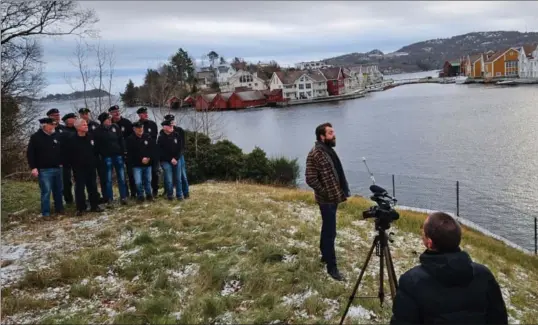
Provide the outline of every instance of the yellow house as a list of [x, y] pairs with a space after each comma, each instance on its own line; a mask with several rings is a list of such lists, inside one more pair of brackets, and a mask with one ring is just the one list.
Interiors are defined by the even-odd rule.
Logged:
[[484, 58], [483, 54], [475, 54], [477, 55], [472, 55], [469, 60], [471, 68], [470, 67], [469, 76], [472, 78], [479, 78], [483, 77], [484, 67]]
[[519, 72], [518, 73], [519, 59], [519, 50], [515, 48], [509, 48], [504, 50], [497, 52], [485, 60], [484, 67], [484, 73], [486, 78], [499, 77], [517, 77]]

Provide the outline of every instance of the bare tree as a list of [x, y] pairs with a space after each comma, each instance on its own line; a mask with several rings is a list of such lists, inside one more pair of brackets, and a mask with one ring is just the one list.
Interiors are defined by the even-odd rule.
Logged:
[[80, 35], [95, 35], [98, 33], [91, 28], [98, 20], [93, 10], [89, 9], [81, 10], [77, 1], [27, 1], [23, 2], [8, 0], [1, 3], [2, 13], [1, 46], [17, 38], [32, 36], [36, 35], [55, 36], [69, 35], [73, 34]]
[[36, 104], [35, 99], [46, 84], [42, 72], [42, 52], [38, 37], [70, 35], [74, 34], [84, 36], [97, 34], [91, 28], [98, 20], [94, 11], [80, 8], [78, 2], [72, 1], [24, 1], [5, 0], [0, 3], [2, 13], [1, 40], [1, 82], [1, 97], [2, 105], [1, 116], [2, 130], [1, 134], [2, 150], [2, 175], [12, 172], [14, 168], [22, 168], [26, 165], [24, 157], [27, 135], [33, 130], [32, 125], [40, 113], [40, 107]]
[[112, 106], [112, 88], [115, 69], [115, 65], [116, 61], [114, 45], [112, 48], [108, 49], [107, 52], [108, 72], [108, 90], [109, 96], [108, 94], [109, 102], [109, 107]]
[[[75, 49], [73, 53], [75, 59], [68, 59], [71, 64], [78, 69], [79, 78], [82, 85], [82, 89], [85, 107], [89, 107], [87, 95], [88, 85], [92, 82], [93, 76], [92, 72], [89, 67], [88, 64], [90, 48], [88, 44], [82, 39], [78, 39]], [[75, 87], [70, 76], [65, 76], [66, 81], [74, 91], [78, 91], [78, 87]]]
[[[79, 38], [74, 53], [74, 58], [69, 60], [73, 66], [77, 68], [79, 76], [74, 84], [72, 78], [65, 76], [66, 81], [74, 91], [79, 91], [83, 93], [84, 103], [85, 107], [90, 108], [94, 114], [99, 114], [118, 102], [117, 98], [113, 103], [111, 94], [114, 81], [114, 75], [115, 57], [114, 50], [102, 45], [99, 39], [96, 44], [90, 45]], [[89, 98], [88, 93], [90, 85], [97, 92], [97, 96]], [[105, 105], [102, 94], [106, 89], [108, 93], [108, 106]], [[75, 102], [72, 108], [77, 109]]]

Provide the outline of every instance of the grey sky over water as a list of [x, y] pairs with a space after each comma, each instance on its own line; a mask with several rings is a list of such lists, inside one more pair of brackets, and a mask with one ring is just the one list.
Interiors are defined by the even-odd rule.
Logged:
[[[122, 90], [129, 77], [137, 84], [141, 82], [146, 68], [155, 68], [178, 49], [182, 47], [198, 60], [212, 49], [226, 58], [242, 57], [249, 61], [264, 61], [275, 60], [285, 65], [305, 60], [315, 60], [352, 52], [364, 52], [377, 48], [385, 52], [391, 52], [411, 43], [434, 38], [442, 38], [475, 31], [515, 30], [522, 31], [538, 31], [538, 1], [510, 2], [461, 1], [449, 2], [434, 1], [392, 2], [343, 2], [233, 1], [227, 2], [195, 1], [83, 1], [81, 6], [94, 9], [101, 21], [97, 24], [103, 44], [114, 47], [116, 55], [116, 91]], [[49, 82], [46, 93], [66, 92], [73, 91], [65, 82], [64, 75], [76, 73], [76, 68], [69, 63], [75, 46], [75, 37], [65, 37], [60, 39], [48, 39], [44, 41], [44, 59], [47, 64], [45, 69]]]

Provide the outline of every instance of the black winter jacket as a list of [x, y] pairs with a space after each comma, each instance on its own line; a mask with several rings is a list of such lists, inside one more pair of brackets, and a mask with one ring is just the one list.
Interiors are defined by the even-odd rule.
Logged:
[[117, 124], [120, 128], [124, 139], [127, 139], [132, 133], [133, 135], [133, 127], [131, 121], [123, 117], [119, 117], [121, 118], [117, 121], [113, 123]]
[[[148, 134], [144, 134], [140, 137], [133, 133], [132, 135], [128, 137], [126, 141], [127, 151], [127, 156], [131, 166], [136, 167], [146, 167], [154, 165], [154, 157], [158, 157], [156, 146], [156, 144]], [[147, 164], [143, 164], [141, 160], [145, 157], [150, 158], [150, 162]]]
[[65, 141], [65, 148], [66, 160], [74, 169], [95, 168], [98, 163], [98, 153], [96, 145], [93, 134], [88, 132], [83, 138], [77, 134], [76, 134]]
[[35, 169], [58, 168], [63, 165], [64, 152], [62, 140], [58, 132], [55, 132], [50, 135], [46, 134], [42, 129], [40, 129], [30, 137], [30, 138], [27, 150], [27, 158], [30, 169]]
[[124, 156], [126, 150], [124, 140], [119, 127], [117, 124], [112, 124], [108, 128], [103, 125], [96, 129], [94, 135], [97, 148], [99, 154], [102, 158], [116, 156]]
[[156, 123], [154, 121], [150, 120], [143, 120], [145, 121], [139, 120], [143, 125], [144, 131], [145, 134], [149, 134], [152, 139], [156, 142], [158, 134], [158, 127]]
[[88, 126], [88, 133], [93, 133], [99, 128], [100, 124], [98, 122], [91, 120], [90, 120], [87, 122]]
[[161, 130], [157, 142], [159, 152], [160, 162], [170, 162], [174, 158], [179, 161], [182, 153], [182, 145], [180, 137], [178, 133], [174, 132], [167, 134]]
[[447, 253], [439, 253], [427, 251], [420, 256], [420, 265], [413, 268], [405, 273], [400, 277], [399, 284], [393, 307], [393, 314], [390, 324], [508, 324], [506, 307], [498, 283], [488, 268], [478, 263], [474, 263], [466, 252], [459, 250], [457, 252]]

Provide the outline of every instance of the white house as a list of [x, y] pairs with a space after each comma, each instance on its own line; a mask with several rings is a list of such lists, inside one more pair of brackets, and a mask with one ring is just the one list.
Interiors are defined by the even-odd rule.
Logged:
[[267, 88], [265, 80], [257, 76], [257, 72], [253, 74], [247, 71], [239, 70], [225, 82], [220, 84], [221, 91], [226, 92], [230, 92], [235, 91], [236, 88], [241, 87], [247, 87], [253, 90], [266, 90]]
[[269, 82], [270, 90], [283, 89], [283, 97], [286, 99], [296, 100], [303, 99], [309, 99], [328, 96], [327, 85], [326, 79], [319, 70], [314, 70], [308, 71], [302, 70], [304, 71], [284, 71], [274, 72]]
[[218, 80], [219, 84], [226, 83], [237, 71], [229, 64], [221, 64], [217, 66], [215, 70], [216, 72], [217, 82]]
[[519, 78], [538, 78], [538, 45], [528, 45], [521, 47], [519, 55]]

